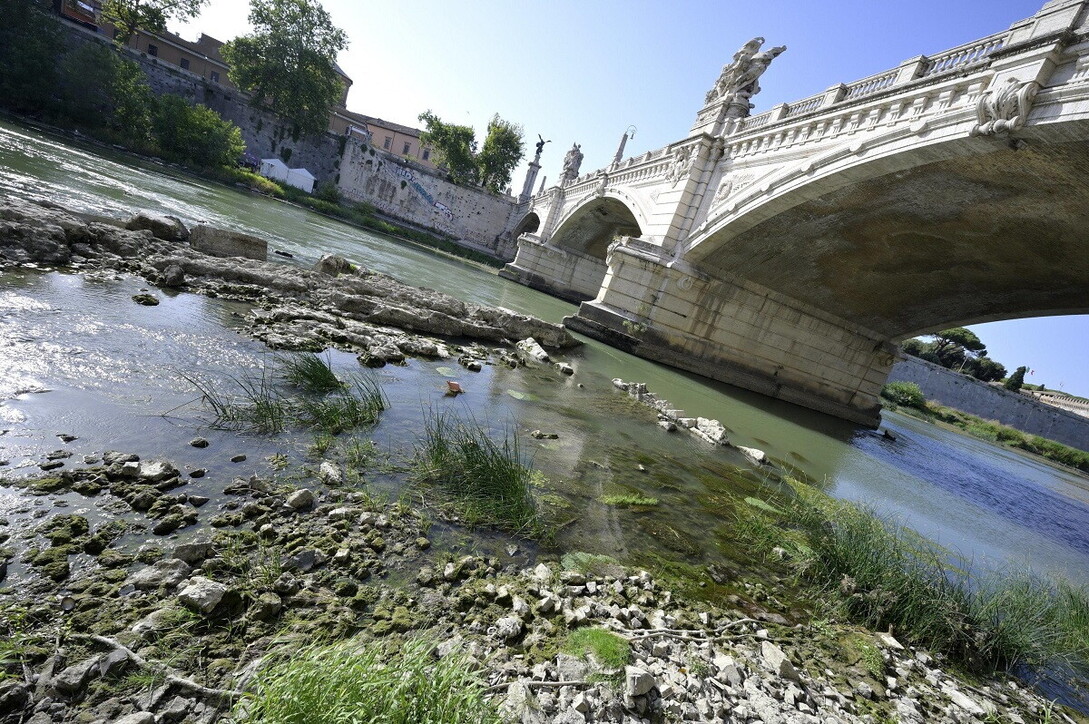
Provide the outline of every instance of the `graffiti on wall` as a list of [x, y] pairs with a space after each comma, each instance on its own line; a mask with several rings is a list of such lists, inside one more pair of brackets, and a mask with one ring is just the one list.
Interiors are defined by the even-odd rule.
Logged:
[[452, 210], [444, 204], [435, 200], [431, 193], [418, 182], [412, 169], [390, 164], [394, 170], [394, 174], [400, 177], [438, 213], [450, 222], [454, 222], [454, 216]]

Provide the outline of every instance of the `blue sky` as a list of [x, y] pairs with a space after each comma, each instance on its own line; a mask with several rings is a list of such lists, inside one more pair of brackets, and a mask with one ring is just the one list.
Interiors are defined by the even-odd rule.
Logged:
[[[686, 137], [705, 94], [736, 50], [755, 35], [787, 48], [761, 79], [762, 92], [754, 98], [755, 113], [885, 70], [919, 54], [933, 54], [996, 32], [1038, 11], [1044, 0], [847, 0], [677, 1], [552, 0], [546, 3], [504, 0], [408, 0], [374, 4], [350, 0], [326, 0], [322, 3], [352, 42], [338, 61], [354, 82], [348, 105], [351, 110], [418, 127], [417, 115], [429, 108], [446, 121], [472, 125], [481, 135], [493, 113], [524, 127], [526, 140], [551, 139], [542, 158], [542, 176], [556, 180], [565, 151], [576, 141], [583, 147], [583, 172], [604, 166], [611, 160], [623, 132], [630, 124], [638, 128], [624, 155], [637, 155]], [[1036, 371], [1028, 380], [1089, 397], [1089, 315], [992, 323], [973, 327], [989, 348], [991, 356], [1011, 369], [1023, 363]], [[247, 31], [248, 4], [242, 0], [212, 0], [198, 21], [171, 27], [190, 39], [203, 32], [225, 41]], [[512, 185], [520, 191], [525, 164], [515, 171]]]

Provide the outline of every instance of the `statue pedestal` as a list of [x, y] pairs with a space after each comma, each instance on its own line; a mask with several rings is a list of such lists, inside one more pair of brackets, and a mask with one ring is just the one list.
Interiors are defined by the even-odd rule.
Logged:
[[530, 162], [522, 190], [518, 198], [520, 203], [526, 202], [532, 195], [533, 186], [541, 166], [538, 162], [539, 156], [534, 161]]

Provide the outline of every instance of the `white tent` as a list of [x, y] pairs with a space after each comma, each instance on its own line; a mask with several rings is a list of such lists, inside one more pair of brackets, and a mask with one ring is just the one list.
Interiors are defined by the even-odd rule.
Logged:
[[286, 178], [286, 183], [308, 193], [312, 193], [316, 179], [310, 172], [303, 168], [297, 168], [288, 170]]
[[268, 159], [262, 159], [259, 171], [262, 176], [279, 181], [287, 181], [289, 170], [285, 163], [277, 158], [270, 158]]

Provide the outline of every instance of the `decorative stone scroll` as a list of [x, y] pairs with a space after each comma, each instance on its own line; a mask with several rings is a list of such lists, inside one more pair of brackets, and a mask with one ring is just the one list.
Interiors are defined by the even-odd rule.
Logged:
[[1033, 101], [1040, 88], [1040, 84], [1035, 81], [1021, 83], [1017, 78], [1009, 78], [1003, 87], [982, 94], [977, 104], [977, 125], [970, 131], [970, 136], [1003, 134], [1018, 130], [1024, 125]]

